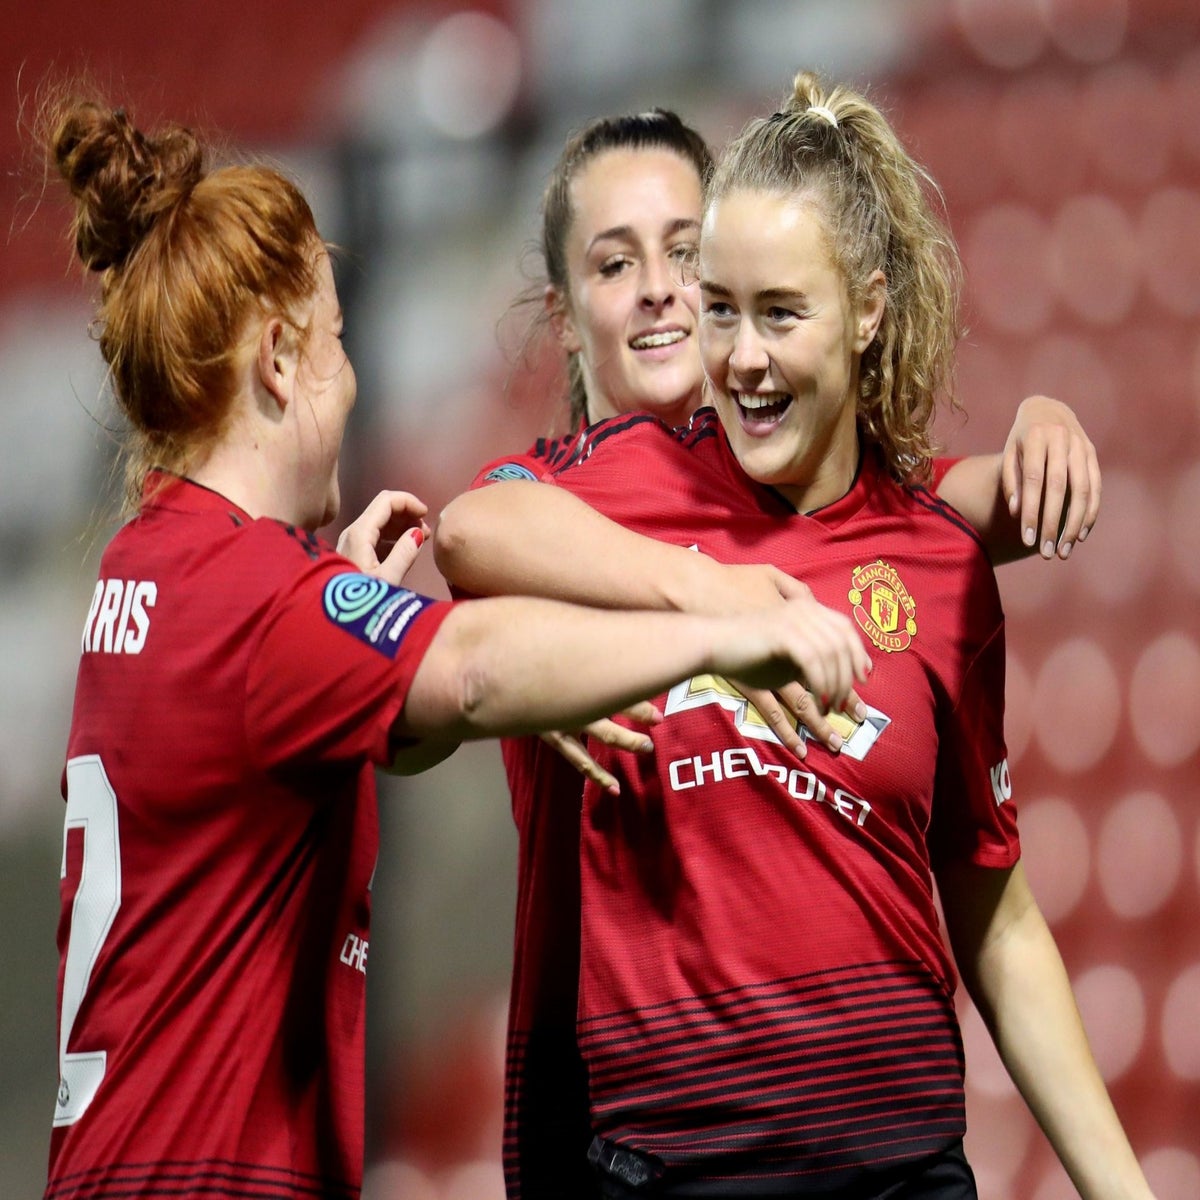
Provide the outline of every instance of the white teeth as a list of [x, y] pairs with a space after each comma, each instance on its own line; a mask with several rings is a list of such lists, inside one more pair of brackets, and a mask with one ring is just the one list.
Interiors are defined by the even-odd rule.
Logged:
[[630, 344], [635, 349], [643, 349], [660, 347], [674, 344], [685, 339], [687, 335], [682, 329], [668, 332], [646, 334], [632, 340]]
[[774, 405], [789, 402], [790, 394], [774, 392], [761, 394], [738, 393], [736, 397], [738, 403], [745, 409], [754, 410], [768, 407]]

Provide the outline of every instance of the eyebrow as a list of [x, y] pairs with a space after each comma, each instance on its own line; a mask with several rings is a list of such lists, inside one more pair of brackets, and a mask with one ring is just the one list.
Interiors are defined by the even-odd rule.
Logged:
[[[799, 306], [808, 305], [808, 298], [806, 293], [799, 289], [782, 287], [774, 287], [761, 290], [755, 293], [754, 299], [759, 302], [768, 301], [788, 301]], [[724, 297], [732, 297], [732, 291], [721, 284], [709, 280], [701, 279], [700, 286], [701, 290], [713, 295]]]
[[[602, 241], [609, 240], [627, 239], [632, 240], [636, 236], [631, 225], [625, 224], [598, 232], [591, 240], [588, 247], [589, 250]], [[683, 231], [699, 232], [700, 223], [697, 219], [687, 218], [677, 218], [668, 223], [664, 233], [669, 237]]]

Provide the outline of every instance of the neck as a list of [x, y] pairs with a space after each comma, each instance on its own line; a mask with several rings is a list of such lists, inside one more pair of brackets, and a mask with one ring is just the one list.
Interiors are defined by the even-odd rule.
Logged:
[[236, 441], [225, 440], [215, 445], [205, 457], [188, 472], [188, 477], [232, 501], [254, 518], [269, 517], [299, 525], [303, 524], [298, 505], [288, 502], [285, 493], [262, 448], [256, 443], [242, 444]]
[[776, 484], [776, 489], [800, 512], [811, 512], [836, 502], [849, 492], [858, 473], [862, 452], [856, 424], [848, 430], [848, 436], [840, 437], [813, 461], [810, 468], [797, 471], [797, 481]]

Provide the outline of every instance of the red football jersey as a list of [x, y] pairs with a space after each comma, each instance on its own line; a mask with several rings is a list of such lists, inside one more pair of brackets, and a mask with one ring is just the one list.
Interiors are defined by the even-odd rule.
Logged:
[[605, 1139], [643, 1155], [665, 1184], [769, 1194], [803, 1179], [813, 1187], [842, 1187], [865, 1173], [937, 1152], [963, 1134], [962, 1053], [952, 999], [956, 980], [939, 932], [930, 873], [940, 860], [965, 859], [982, 866], [1009, 867], [1020, 854], [1003, 738], [1004, 647], [1002, 613], [987, 555], [957, 514], [923, 490], [898, 487], [868, 455], [849, 494], [818, 513], [799, 515], [775, 491], [749, 482], [732, 455], [714, 413], [707, 409], [674, 434], [651, 417], [623, 417], [592, 428], [540, 470], [535, 457], [505, 461], [482, 474], [500, 479], [522, 470], [560, 484], [628, 527], [733, 562], [769, 562], [804, 580], [822, 602], [853, 614], [873, 651], [874, 673], [860, 692], [872, 711], [835, 756], [811, 742], [804, 763], [789, 755], [726, 681], [707, 677], [684, 682], [659, 701], [666, 714], [649, 757], [591, 748], [622, 783], [619, 799], [588, 786], [582, 828], [582, 971], [578, 1034], [589, 1072], [593, 1126]]
[[[518, 835], [518, 864], [513, 971], [509, 1003], [505, 1079], [504, 1173], [508, 1200], [582, 1200], [599, 1195], [596, 1177], [586, 1158], [592, 1136], [585, 1069], [576, 1040], [580, 934], [580, 821], [584, 782], [580, 773], [539, 737], [502, 738], [501, 747]], [[482, 468], [472, 488], [504, 480], [536, 480], [572, 454], [578, 434], [538, 441], [523, 455], [510, 455]]]
[[390, 759], [391, 729], [425, 650], [449, 607], [364, 575], [308, 533], [271, 520], [253, 520], [222, 496], [189, 482], [153, 475], [145, 504], [106, 549], [84, 633], [64, 782], [67, 803], [59, 942], [60, 1084], [51, 1143], [48, 1199], [197, 1195], [352, 1198], [360, 1192], [363, 1154], [363, 1040], [370, 887], [379, 845], [373, 767]]

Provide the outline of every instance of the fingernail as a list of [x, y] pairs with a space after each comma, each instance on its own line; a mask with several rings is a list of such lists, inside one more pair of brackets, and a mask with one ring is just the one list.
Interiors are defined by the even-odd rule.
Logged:
[[1072, 543], [1068, 541], [1063, 544], [1060, 550], [1060, 556], [1064, 561], [1069, 557], [1072, 549]]
[[1008, 505], [1009, 511], [1011, 516], [1016, 516], [1018, 511], [1018, 499], [1015, 494], [1009, 498]]
[[620, 786], [615, 782], [614, 783], [607, 785], [605, 790], [611, 795], [616, 796], [620, 795]]
[[1054, 548], [1054, 543], [1048, 540], [1043, 543], [1042, 550], [1042, 554], [1047, 560], [1053, 556]]
[[1030, 547], [1034, 546], [1036, 535], [1033, 527], [1027, 527], [1023, 530], [1022, 539], [1025, 546]]
[[868, 715], [868, 711], [866, 705], [860, 701], [855, 705], [854, 712], [855, 717], [860, 721], [864, 721]]
[[821, 704], [823, 709], [829, 709], [829, 698], [827, 694], [822, 694], [821, 699]]
[[1090, 531], [1088, 527], [1084, 526], [1086, 527], [1081, 528], [1080, 532], [1078, 536], [1078, 541], [1082, 542], [1086, 539]]
[[830, 737], [829, 744], [830, 749], [834, 752], [839, 752], [843, 744], [843, 739], [839, 734], [835, 733]]
[[640, 752], [645, 753], [651, 752], [654, 748], [653, 742], [649, 739], [644, 739], [639, 748]]
[[415, 545], [419, 548], [423, 545], [424, 538], [424, 534], [420, 528], [413, 528], [410, 532]]

